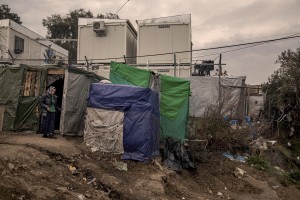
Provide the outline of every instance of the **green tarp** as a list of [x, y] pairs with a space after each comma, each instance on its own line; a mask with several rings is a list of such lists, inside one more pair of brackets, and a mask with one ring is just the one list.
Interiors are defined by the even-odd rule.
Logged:
[[1, 66], [0, 69], [0, 106], [5, 108], [3, 123], [3, 125], [2, 129], [5, 130], [13, 130], [16, 116], [16, 112], [18, 105], [19, 101], [19, 97], [21, 89], [24, 71], [25, 70], [24, 68], [16, 67]]
[[15, 120], [14, 129], [15, 130], [28, 130], [37, 131], [39, 127], [39, 115], [38, 111], [37, 106], [39, 106], [39, 97], [22, 97], [19, 99], [19, 103]]
[[110, 67], [110, 81], [113, 83], [129, 85], [133, 85], [147, 88], [149, 85], [151, 75], [151, 71], [140, 69], [123, 64], [114, 62], [111, 62]]
[[174, 77], [164, 75], [160, 75], [160, 116], [160, 120], [162, 125], [161, 128], [161, 135], [163, 138], [172, 137], [179, 139], [184, 139], [186, 135], [187, 130], [187, 126], [189, 107], [190, 83], [189, 81]]
[[[160, 78], [160, 123], [161, 137], [163, 138], [172, 137], [180, 140], [185, 138], [187, 130], [187, 125], [189, 106], [190, 82], [179, 78], [169, 76], [161, 75]], [[140, 86], [148, 88], [151, 80], [151, 71], [140, 69], [123, 64], [111, 62], [110, 81], [114, 84], [120, 84]]]

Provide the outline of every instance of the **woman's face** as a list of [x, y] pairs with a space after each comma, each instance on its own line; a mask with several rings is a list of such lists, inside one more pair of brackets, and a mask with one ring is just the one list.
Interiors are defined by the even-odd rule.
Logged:
[[51, 88], [50, 94], [54, 95], [56, 91], [56, 89], [54, 87], [52, 90]]

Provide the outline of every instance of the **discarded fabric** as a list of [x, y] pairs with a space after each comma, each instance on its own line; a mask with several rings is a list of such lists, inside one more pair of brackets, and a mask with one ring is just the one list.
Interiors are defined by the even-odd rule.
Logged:
[[169, 138], [166, 139], [165, 149], [164, 152], [164, 164], [170, 169], [174, 171], [182, 171], [183, 168], [187, 169], [191, 168], [195, 168], [194, 164], [189, 158], [189, 156], [186, 149], [186, 146], [181, 143], [181, 141], [178, 141], [173, 139], [169, 137]]
[[222, 155], [227, 158], [231, 160], [232, 161], [237, 161], [245, 163], [247, 158], [245, 156], [235, 155], [225, 152], [222, 154]]

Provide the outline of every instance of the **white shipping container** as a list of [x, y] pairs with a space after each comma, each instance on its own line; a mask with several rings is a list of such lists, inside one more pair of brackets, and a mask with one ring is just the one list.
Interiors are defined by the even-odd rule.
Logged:
[[[176, 53], [176, 62], [182, 65], [191, 65], [191, 16], [189, 13], [188, 15], [182, 15], [160, 18], [141, 20], [137, 20], [138, 28], [138, 36], [137, 55], [140, 56], [160, 54], [177, 52], [188, 51], [184, 53]], [[137, 62], [139, 64], [165, 64], [174, 63], [174, 54], [168, 54], [166, 55], [158, 55], [154, 56], [138, 57]]]
[[[110, 63], [111, 61], [124, 62], [123, 56], [130, 57], [136, 57], [136, 47], [137, 33], [132, 25], [129, 20], [117, 19], [109, 19], [87, 18], [79, 18], [78, 23], [78, 41], [77, 62], [82, 64], [86, 62], [85, 57], [89, 60], [91, 60], [95, 63]], [[95, 22], [100, 22], [104, 24], [104, 26], [101, 31], [96, 30], [93, 26]], [[136, 58], [130, 58], [125, 61], [130, 64], [136, 63]]]

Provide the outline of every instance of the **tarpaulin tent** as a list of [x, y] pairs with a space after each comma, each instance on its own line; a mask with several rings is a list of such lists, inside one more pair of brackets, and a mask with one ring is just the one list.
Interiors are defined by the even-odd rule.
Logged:
[[[189, 104], [190, 82], [186, 80], [170, 76], [160, 75], [158, 83], [158, 90], [160, 93], [160, 134], [162, 138], [170, 137], [181, 140], [185, 138], [187, 133], [187, 127]], [[110, 79], [113, 84], [121, 84], [141, 86], [146, 88], [150, 87], [151, 83], [154, 81], [151, 75], [153, 72], [146, 70], [140, 69], [124, 64], [113, 62], [111, 62], [110, 69]]]
[[183, 78], [190, 81], [191, 85], [191, 89], [190, 106], [189, 115], [192, 117], [203, 117], [206, 109], [212, 106], [220, 106], [221, 112], [224, 116], [231, 112], [232, 117], [237, 118], [244, 118], [244, 96], [245, 76], [231, 76], [229, 77], [225, 76], [221, 76], [219, 81], [219, 76], [208, 77], [210, 76], [194, 76]]
[[7, 131], [37, 131], [39, 127], [40, 117], [39, 107], [40, 103], [40, 98], [45, 92], [48, 82], [48, 77], [52, 76], [58, 76], [58, 74], [65, 77], [64, 80], [62, 103], [61, 126], [61, 134], [80, 135], [83, 127], [77, 121], [83, 121], [86, 105], [87, 104], [85, 100], [87, 96], [90, 84], [94, 82], [99, 82], [102, 78], [92, 73], [83, 70], [72, 68], [66, 68], [59, 66], [48, 65], [38, 66], [32, 66], [20, 65], [16, 66], [2, 65], [0, 67], [0, 130]]
[[[143, 161], [147, 161], [152, 158], [152, 156], [158, 155], [159, 141], [159, 100], [158, 93], [150, 89], [133, 86], [95, 83], [91, 85], [88, 100], [88, 108], [101, 109], [112, 111], [120, 111], [124, 113], [123, 132], [123, 144], [124, 152], [122, 158]], [[101, 122], [97, 124], [110, 125], [116, 124], [111, 122], [110, 118], [114, 116], [112, 112], [111, 115], [107, 115], [106, 123]], [[92, 124], [96, 121], [86, 120], [86, 127], [96, 127]], [[118, 142], [118, 138], [117, 133], [111, 132], [110, 133], [115, 135], [111, 135], [112, 140]], [[101, 148], [106, 146], [108, 151], [111, 147], [111, 145], [107, 145], [100, 143]], [[87, 119], [91, 117], [88, 111]], [[119, 118], [117, 113], [114, 117]], [[90, 136], [88, 132], [85, 136]], [[95, 139], [97, 136], [95, 133]], [[86, 128], [87, 131], [90, 130]], [[106, 128], [112, 127], [110, 126]]]

